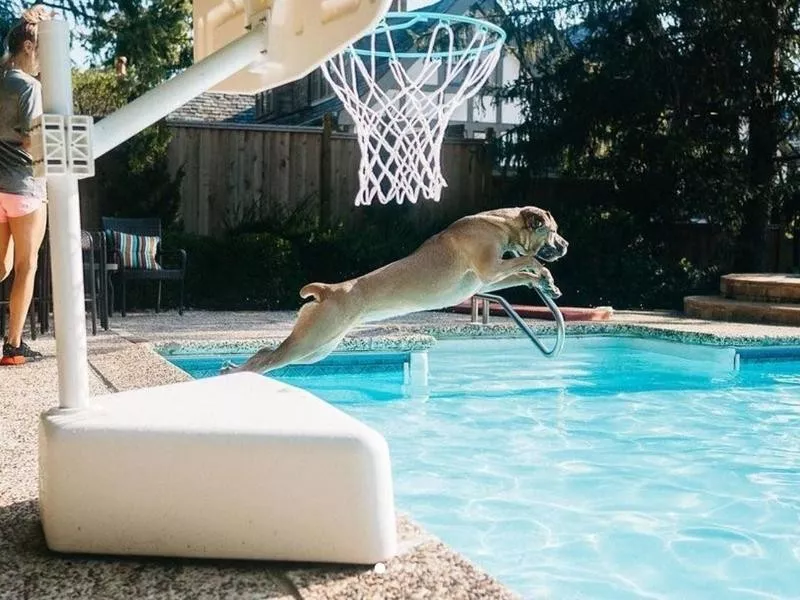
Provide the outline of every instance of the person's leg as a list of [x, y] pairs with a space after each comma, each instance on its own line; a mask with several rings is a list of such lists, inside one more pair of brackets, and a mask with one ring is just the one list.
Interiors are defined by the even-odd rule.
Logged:
[[10, 273], [13, 267], [13, 242], [8, 221], [4, 221], [0, 220], [0, 282], [6, 279]]
[[[3, 283], [11, 271], [13, 266], [13, 244], [7, 219], [2, 204], [2, 199], [0, 199], [0, 300], [4, 300], [4, 292]], [[0, 337], [2, 337], [5, 331], [6, 322], [5, 305], [0, 305]]]
[[43, 240], [46, 227], [46, 207], [42, 205], [33, 212], [19, 217], [9, 217], [10, 229], [14, 244], [14, 269], [15, 273], [10, 298], [10, 315], [7, 342], [15, 348], [20, 346], [25, 320], [33, 295], [39, 248]]
[[8, 217], [5, 206], [6, 196], [0, 192], [0, 282], [4, 281], [10, 273], [13, 267], [13, 242], [8, 221]]

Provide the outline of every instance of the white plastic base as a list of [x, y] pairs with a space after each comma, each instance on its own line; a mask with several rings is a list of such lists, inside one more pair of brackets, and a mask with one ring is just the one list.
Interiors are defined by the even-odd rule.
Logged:
[[328, 562], [366, 564], [384, 561], [396, 553], [396, 529], [388, 445], [381, 435], [306, 391], [254, 374], [237, 374], [93, 398], [89, 409], [54, 409], [42, 415], [40, 427], [40, 511], [47, 544], [52, 550], [66, 552]]

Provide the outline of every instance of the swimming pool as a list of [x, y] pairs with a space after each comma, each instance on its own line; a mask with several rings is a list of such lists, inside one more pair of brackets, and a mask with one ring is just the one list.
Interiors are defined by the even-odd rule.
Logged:
[[[403, 373], [390, 359], [374, 369], [336, 367], [329, 371], [284, 370], [278, 377], [309, 390], [384, 433], [391, 448], [398, 508], [525, 598], [797, 598], [800, 590], [800, 363], [795, 352], [743, 352], [629, 338], [569, 337], [565, 352], [556, 360], [543, 359], [522, 339], [441, 341], [429, 352], [430, 394], [426, 399], [402, 395]], [[225, 357], [215, 356], [171, 356], [171, 360], [192, 374], [213, 373]]]

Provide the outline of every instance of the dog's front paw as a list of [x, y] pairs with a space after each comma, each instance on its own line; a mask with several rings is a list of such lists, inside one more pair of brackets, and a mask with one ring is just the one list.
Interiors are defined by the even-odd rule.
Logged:
[[558, 287], [553, 284], [550, 284], [545, 287], [541, 288], [543, 292], [553, 299], [557, 299], [562, 296], [562, 293]]
[[552, 275], [548, 269], [544, 269], [540, 277], [538, 287], [541, 291], [552, 299], [557, 299], [563, 294], [556, 285], [552, 276]]
[[240, 367], [231, 361], [226, 361], [220, 369], [220, 375], [224, 375], [234, 373], [240, 370]]

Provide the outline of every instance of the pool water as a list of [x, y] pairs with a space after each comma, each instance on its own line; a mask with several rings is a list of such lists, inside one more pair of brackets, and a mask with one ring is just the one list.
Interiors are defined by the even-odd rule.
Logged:
[[[526, 340], [472, 340], [439, 342], [430, 352], [430, 394], [426, 399], [403, 396], [401, 371], [394, 369], [309, 375], [285, 369], [279, 378], [310, 390], [381, 432], [389, 441], [394, 471], [397, 507], [525, 598], [592, 599], [661, 598], [800, 598], [800, 363], [784, 352], [777, 360], [759, 360], [757, 353], [735, 370], [732, 351], [620, 338], [569, 338], [565, 352], [556, 360], [542, 359]], [[170, 358], [180, 366], [201, 375], [215, 370], [227, 356]]]

